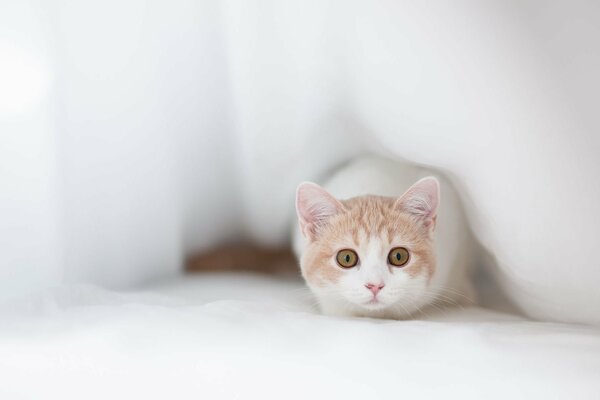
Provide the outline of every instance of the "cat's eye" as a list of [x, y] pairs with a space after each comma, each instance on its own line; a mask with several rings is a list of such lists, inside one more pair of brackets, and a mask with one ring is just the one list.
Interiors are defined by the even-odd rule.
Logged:
[[409, 260], [410, 256], [408, 250], [403, 247], [395, 247], [390, 251], [388, 256], [388, 260], [390, 264], [397, 267], [401, 267], [405, 265]]
[[336, 260], [339, 265], [344, 268], [351, 268], [357, 265], [358, 261], [358, 255], [353, 250], [347, 249], [343, 249], [345, 250], [341, 250], [337, 253]]

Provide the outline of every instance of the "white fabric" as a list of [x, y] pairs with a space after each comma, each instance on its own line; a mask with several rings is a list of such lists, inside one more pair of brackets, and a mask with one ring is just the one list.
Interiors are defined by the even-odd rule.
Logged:
[[0, 397], [4, 399], [22, 398], [99, 399], [113, 398], [244, 399], [381, 399], [400, 398], [423, 399], [596, 399], [600, 389], [600, 331], [596, 328], [573, 325], [532, 322], [516, 317], [475, 308], [442, 313], [414, 321], [391, 321], [324, 317], [314, 313], [304, 292], [302, 282], [240, 275], [213, 275], [186, 279], [155, 287], [143, 293], [116, 293], [88, 286], [64, 286], [19, 302], [17, 315], [5, 318], [0, 330]]
[[600, 233], [600, 185], [596, 184], [600, 163], [600, 125], [597, 111], [600, 89], [598, 31], [600, 11], [595, 2], [559, 1], [488, 2], [340, 1], [169, 1], [5, 1], [0, 4], [0, 265], [1, 298], [9, 298], [62, 282], [96, 283], [109, 287], [126, 287], [157, 276], [177, 273], [185, 255], [224, 240], [245, 236], [270, 243], [286, 241], [295, 185], [301, 180], [321, 178], [332, 166], [361, 152], [373, 151], [447, 170], [467, 202], [473, 229], [489, 252], [488, 267], [513, 301], [533, 317], [600, 324], [600, 269], [595, 251]]

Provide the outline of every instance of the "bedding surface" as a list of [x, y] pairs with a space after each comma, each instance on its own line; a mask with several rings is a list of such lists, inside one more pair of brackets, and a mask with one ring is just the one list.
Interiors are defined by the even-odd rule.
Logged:
[[426, 398], [597, 399], [600, 395], [600, 329], [586, 326], [536, 322], [517, 316], [476, 308], [444, 310], [419, 320], [403, 321], [334, 318], [318, 315], [301, 280], [238, 274], [209, 274], [177, 279], [146, 287], [143, 291], [125, 293], [109, 291], [92, 286], [62, 286], [24, 298], [3, 308], [0, 323], [0, 399], [54, 398], [69, 399], [143, 398], [212, 399], [305, 399]]

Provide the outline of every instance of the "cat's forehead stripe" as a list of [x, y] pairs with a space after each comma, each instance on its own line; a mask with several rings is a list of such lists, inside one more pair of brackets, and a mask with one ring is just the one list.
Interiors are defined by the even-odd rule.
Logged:
[[[395, 199], [381, 196], [363, 196], [342, 201], [348, 210], [336, 218], [331, 224], [331, 228], [336, 236], [351, 235], [354, 244], [358, 246], [362, 240], [368, 237], [373, 236], [385, 239], [390, 243], [396, 235], [407, 236], [421, 236], [420, 232], [416, 232], [418, 229], [406, 214], [401, 213], [394, 207]], [[364, 237], [360, 234], [364, 232]]]
[[359, 232], [357, 229], [353, 229], [351, 232], [352, 236], [352, 239], [355, 246], [358, 247], [360, 243], [359, 242]]

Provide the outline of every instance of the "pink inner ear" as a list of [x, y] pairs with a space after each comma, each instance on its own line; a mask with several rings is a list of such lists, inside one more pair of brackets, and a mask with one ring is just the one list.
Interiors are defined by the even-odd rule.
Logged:
[[300, 225], [302, 231], [305, 236], [311, 239], [315, 239], [319, 229], [326, 224], [328, 219], [332, 216], [343, 210], [343, 205], [323, 188], [316, 184], [310, 182], [306, 182], [299, 185], [296, 197], [296, 207]]
[[439, 204], [439, 181], [433, 177], [428, 177], [420, 180], [408, 189], [396, 202], [397, 207], [404, 211], [423, 219], [426, 226], [434, 226], [437, 213], [437, 209]]

